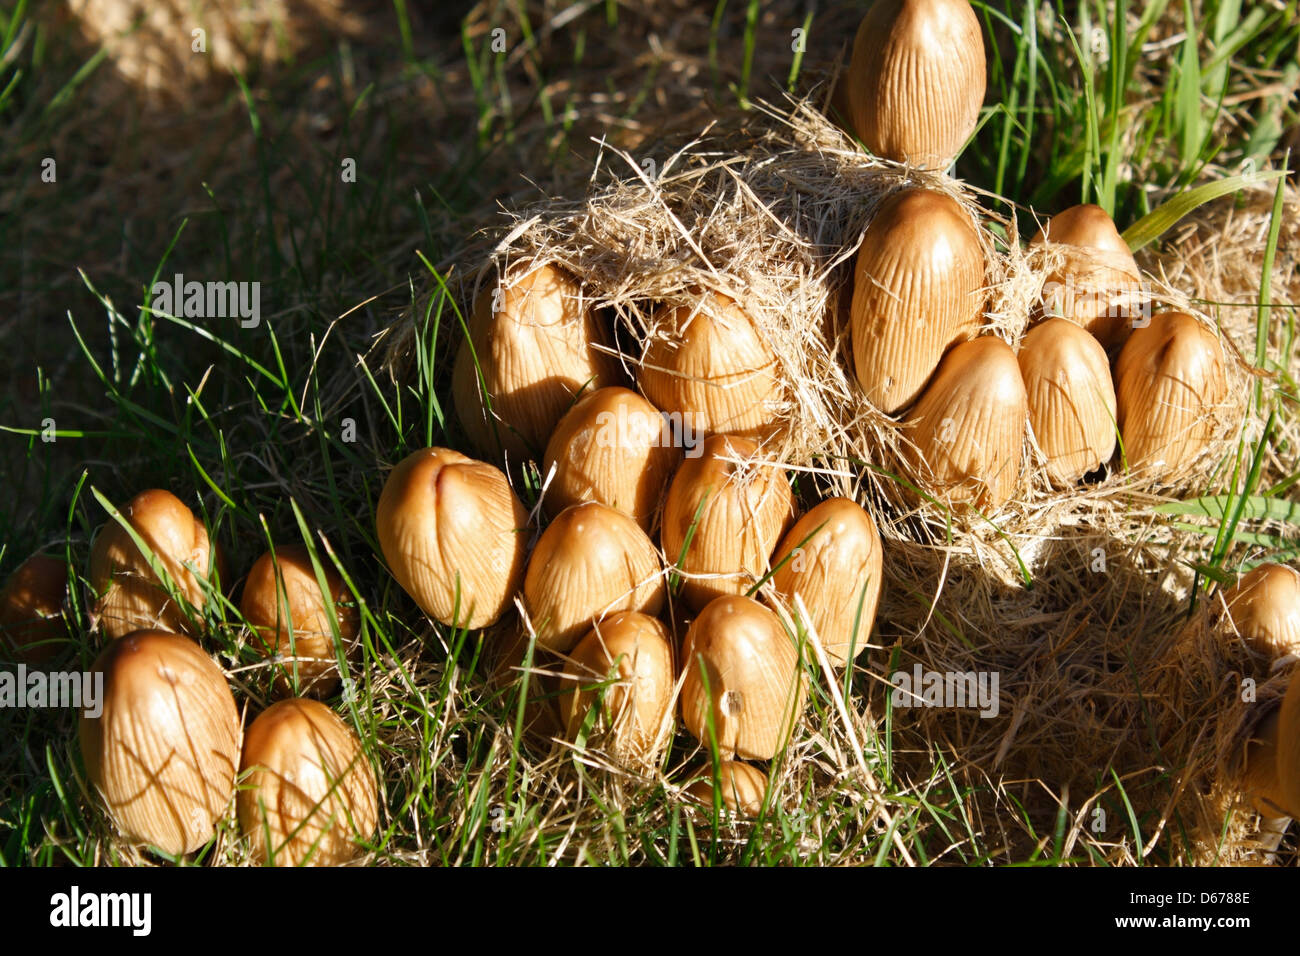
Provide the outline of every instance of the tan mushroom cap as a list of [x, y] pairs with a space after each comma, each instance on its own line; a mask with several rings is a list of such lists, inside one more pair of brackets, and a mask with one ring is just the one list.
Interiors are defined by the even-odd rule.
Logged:
[[[99, 627], [110, 640], [139, 629], [162, 629], [177, 633], [190, 633], [195, 629], [188, 612], [171, 594], [129, 534], [111, 515], [94, 540], [89, 565], [90, 585], [98, 599], [93, 612], [93, 626]], [[222, 560], [218, 549], [214, 555], [206, 528], [180, 499], [166, 490], [150, 489], [137, 495], [119, 512], [153, 554], [181, 601], [195, 608], [203, 608], [207, 599], [201, 578], [206, 578], [214, 567], [220, 576]]]
[[171, 855], [191, 853], [211, 839], [234, 794], [240, 743], [240, 721], [230, 689], [220, 668], [190, 638], [162, 631], [136, 631], [110, 643], [95, 662], [94, 671], [104, 675], [102, 711], [98, 717], [82, 716], [79, 730], [80, 744], [89, 779], [102, 797], [119, 830], [132, 842], [152, 845]]
[[62, 609], [67, 587], [67, 567], [63, 560], [40, 554], [30, 557], [9, 577], [0, 593], [0, 652], [11, 652], [19, 659], [30, 664], [40, 664], [48, 661], [68, 638], [68, 632]]
[[528, 516], [501, 470], [450, 449], [431, 447], [410, 454], [393, 469], [380, 496], [376, 513], [376, 526], [382, 551], [395, 579], [426, 613], [444, 625], [478, 628], [494, 623], [506, 612], [521, 583], [525, 565]]
[[285, 866], [313, 865], [330, 866], [347, 862], [360, 852], [356, 842], [371, 839], [378, 824], [378, 797], [373, 771], [354, 732], [328, 706], [313, 700], [294, 698], [274, 703], [250, 725], [244, 743], [241, 770], [243, 782], [236, 801], [241, 828], [249, 839], [254, 860]]
[[340, 685], [334, 642], [335, 629], [346, 653], [354, 652], [361, 617], [356, 602], [339, 574], [322, 554], [321, 563], [334, 612], [331, 616], [306, 547], [297, 544], [280, 546], [263, 554], [248, 572], [241, 599], [241, 613], [257, 635], [254, 644], [269, 655], [279, 655], [277, 686], [281, 694], [290, 693], [290, 679], [295, 676], [304, 692], [327, 697]]

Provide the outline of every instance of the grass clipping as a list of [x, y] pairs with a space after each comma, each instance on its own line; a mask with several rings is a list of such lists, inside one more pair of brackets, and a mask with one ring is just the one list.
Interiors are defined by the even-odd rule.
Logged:
[[[1186, 638], [1194, 561], [1208, 539], [1176, 528], [1154, 509], [1170, 494], [1229, 490], [1245, 470], [1243, 436], [1260, 433], [1250, 405], [1251, 375], [1238, 347], [1254, 329], [1220, 327], [1169, 283], [1146, 276], [1153, 312], [1172, 307], [1198, 316], [1223, 343], [1229, 398], [1214, 411], [1216, 440], [1164, 485], [1114, 468], [1101, 479], [1066, 490], [1051, 487], [1032, 439], [1026, 441], [1018, 495], [996, 512], [952, 511], [909, 487], [901, 425], [866, 402], [853, 376], [848, 317], [857, 248], [876, 208], [895, 191], [914, 184], [948, 192], [979, 222], [988, 260], [989, 297], [982, 330], [1017, 346], [1051, 265], [1050, 252], [1000, 240], [1019, 233], [1016, 221], [1000, 218], [958, 181], [869, 158], [806, 100], [787, 109], [765, 105], [663, 157], [602, 150], [584, 199], [549, 199], [519, 213], [480, 258], [481, 268], [458, 275], [458, 291], [466, 303], [517, 264], [549, 262], [581, 277], [586, 295], [621, 324], [622, 360], [634, 378], [641, 344], [655, 334], [659, 304], [697, 299], [704, 288], [732, 295], [750, 315], [775, 354], [785, 391], [781, 429], [763, 451], [798, 477], [805, 507], [828, 493], [853, 496], [872, 511], [885, 541], [885, 583], [872, 650], [858, 659], [848, 714], [833, 680], [824, 681], [826, 707], [815, 707], [781, 771], [781, 786], [793, 793], [834, 792], [850, 769], [873, 775], [861, 793], [888, 794], [892, 810], [915, 824], [899, 860], [1067, 860], [1083, 862], [1231, 862], [1251, 858], [1258, 848], [1256, 820], [1234, 800], [1240, 753], [1259, 716], [1238, 699], [1233, 662], [1218, 650], [1205, 623], [1198, 642]], [[995, 707], [912, 707], [890, 682], [899, 673], [992, 677]], [[836, 752], [883, 740], [888, 733], [888, 758], [820, 760], [809, 736]], [[920, 827], [921, 807], [939, 805], [949, 817]], [[410, 333], [396, 340], [398, 352], [410, 349]]]

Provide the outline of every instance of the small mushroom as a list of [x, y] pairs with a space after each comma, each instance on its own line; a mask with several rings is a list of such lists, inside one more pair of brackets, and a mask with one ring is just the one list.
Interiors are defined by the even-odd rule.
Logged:
[[375, 519], [381, 549], [395, 579], [426, 613], [444, 625], [479, 629], [495, 622], [505, 613], [521, 582], [525, 565], [528, 515], [501, 470], [450, 449], [433, 447], [410, 454], [392, 470], [380, 496]]
[[240, 721], [230, 689], [220, 668], [190, 638], [161, 631], [137, 631], [111, 642], [95, 662], [92, 672], [103, 675], [103, 699], [98, 717], [81, 716], [79, 732], [81, 750], [88, 775], [121, 832], [132, 842], [151, 845], [174, 857], [195, 851], [209, 841], [234, 796], [240, 745]]
[[67, 586], [67, 568], [63, 560], [40, 554], [29, 557], [9, 578], [0, 592], [0, 649], [29, 664], [38, 665], [48, 661], [68, 638], [68, 631], [62, 608]]
[[1115, 378], [1119, 425], [1128, 466], [1159, 482], [1172, 479], [1207, 447], [1214, 435], [1213, 407], [1224, 401], [1227, 395], [1223, 351], [1214, 332], [1190, 315], [1180, 312], [1166, 312], [1153, 316], [1148, 325], [1135, 329], [1117, 358]]
[[189, 608], [203, 608], [209, 600], [204, 585], [214, 577], [223, 580], [220, 552], [210, 545], [207, 529], [177, 497], [166, 490], [152, 489], [138, 494], [120, 511], [120, 516], [146, 545], [166, 580], [159, 575], [115, 514], [100, 530], [92, 547], [89, 569], [90, 584], [98, 600], [92, 613], [92, 626], [98, 626], [111, 641], [139, 629], [161, 629], [177, 633], [193, 634], [197, 625]]
[[586, 501], [596, 501], [628, 514], [648, 533], [665, 487], [682, 456], [681, 442], [696, 439], [675, 428], [653, 405], [631, 390], [616, 386], [599, 389], [581, 398], [561, 420], [546, 447], [541, 474], [552, 477], [546, 493], [553, 513]]
[[1261, 794], [1284, 811], [1287, 816], [1300, 816], [1300, 680], [1291, 680], [1277, 716], [1275, 732], [1270, 736], [1266, 724], [1263, 733], [1259, 734], [1265, 752], [1271, 747], [1275, 750], [1277, 789], [1273, 791], [1266, 787]]
[[1287, 808], [1287, 797], [1280, 780], [1278, 755], [1280, 712], [1276, 707], [1257, 727], [1247, 745], [1245, 769], [1240, 789], [1255, 811], [1268, 818], [1288, 817], [1293, 815]]
[[[752, 818], [758, 816], [762, 811], [764, 797], [768, 787], [768, 778], [761, 770], [747, 763], [731, 760], [723, 760], [719, 762], [718, 777], [722, 806], [733, 813]], [[692, 775], [695, 780], [686, 787], [686, 795], [709, 807], [714, 805], [714, 784], [711, 767], [706, 765], [697, 769]]]
[[987, 85], [982, 29], [967, 0], [875, 0], [856, 33], [848, 74], [848, 102], [855, 129], [865, 145], [876, 155], [928, 168], [943, 168], [950, 164], [975, 128]]
[[253, 858], [259, 862], [287, 866], [335, 866], [349, 861], [360, 851], [357, 842], [371, 839], [378, 825], [378, 796], [373, 772], [355, 733], [329, 708], [315, 700], [293, 698], [274, 703], [250, 725], [244, 743], [237, 807], [241, 828], [249, 839]]
[[632, 770], [652, 770], [671, 736], [665, 727], [670, 718], [675, 678], [671, 645], [667, 629], [659, 620], [636, 612], [621, 612], [600, 622], [575, 646], [566, 663], [558, 705], [570, 738], [576, 738], [599, 695], [603, 705], [595, 728], [608, 730], [606, 749], [620, 765]]
[[1081, 327], [1063, 319], [1052, 318], [1032, 328], [1022, 340], [1018, 361], [1026, 392], [1030, 426], [1046, 461], [1047, 475], [1058, 485], [1069, 486], [1110, 459], [1115, 450], [1117, 429], [1116, 398], [1106, 355], [1098, 341]]
[[848, 498], [831, 498], [810, 509], [786, 534], [773, 556], [772, 589], [795, 611], [795, 597], [800, 596], [830, 662], [841, 667], [867, 647], [881, 591], [882, 575], [882, 545], [875, 523], [863, 509]]
[[697, 610], [719, 595], [743, 593], [766, 572], [770, 555], [794, 515], [794, 495], [781, 469], [758, 460], [759, 448], [752, 440], [717, 434], [705, 440], [699, 457], [684, 459], [668, 489], [661, 528], [661, 542], [665, 556], [685, 577], [683, 595]]
[[1223, 593], [1225, 610], [1223, 624], [1239, 635], [1255, 651], [1273, 658], [1300, 653], [1300, 573], [1289, 566], [1267, 563], [1253, 569]]
[[484, 289], [475, 302], [469, 325], [469, 337], [462, 341], [453, 368], [452, 391], [457, 415], [472, 443], [482, 454], [518, 460], [540, 454], [557, 423], [582, 391], [618, 383], [621, 376], [617, 362], [605, 349], [607, 336], [576, 278], [549, 264], [510, 276], [498, 286]]
[[909, 416], [913, 419], [909, 429], [914, 448], [908, 454], [918, 478], [951, 503], [971, 501], [979, 508], [995, 509], [1012, 497], [1018, 487], [1027, 415], [1027, 395], [1015, 355], [1005, 343], [993, 336], [983, 336], [955, 346], [944, 358], [934, 378]]
[[1052, 217], [1033, 238], [1032, 245], [1045, 244], [1059, 249], [1063, 257], [1061, 265], [1049, 274], [1044, 282], [1040, 310], [1046, 316], [1059, 317], [1088, 330], [1106, 349], [1122, 344], [1142, 304], [1140, 269], [1112, 219], [1099, 205], [1086, 204], [1072, 207]]
[[944, 193], [916, 188], [897, 193], [883, 204], [868, 227], [857, 256], [850, 324], [856, 378], [869, 401], [886, 414], [901, 410], [916, 401], [949, 346], [975, 335], [985, 299], [985, 258], [975, 226], [958, 202]]
[[543, 533], [530, 557], [524, 581], [524, 600], [537, 634], [538, 642], [551, 651], [566, 652], [600, 619], [617, 611], [630, 610], [656, 616], [663, 605], [666, 588], [661, 563], [655, 546], [632, 518], [604, 505], [590, 501], [564, 510]]
[[750, 597], [724, 596], [713, 601], [693, 620], [683, 645], [682, 662], [685, 674], [681, 692], [681, 714], [686, 728], [706, 747], [711, 741], [710, 723], [721, 755], [763, 760], [771, 759], [789, 739], [805, 705], [807, 690], [797, 650], [776, 614]]
[[776, 358], [747, 312], [731, 296], [709, 291], [698, 304], [666, 305], [656, 318], [656, 332], [645, 345], [638, 375], [640, 387], [653, 405], [679, 420], [681, 429], [695, 435], [726, 433], [761, 439], [775, 429], [782, 392]]
[[334, 640], [335, 632], [346, 654], [355, 651], [360, 617], [356, 603], [337, 571], [322, 561], [322, 569], [334, 612], [330, 614], [307, 549], [299, 545], [285, 545], [263, 554], [248, 572], [241, 600], [241, 612], [257, 636], [256, 644], [268, 655], [278, 655], [277, 691], [283, 695], [292, 693], [292, 683], [296, 681], [304, 692], [323, 697], [331, 695], [340, 683]]

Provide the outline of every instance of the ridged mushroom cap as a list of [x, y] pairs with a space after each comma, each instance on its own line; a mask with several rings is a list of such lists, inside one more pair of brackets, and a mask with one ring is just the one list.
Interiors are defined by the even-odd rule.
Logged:
[[711, 602], [692, 622], [683, 645], [682, 664], [685, 674], [681, 692], [681, 715], [688, 730], [703, 744], [710, 744], [709, 713], [721, 754], [764, 760], [772, 758], [789, 738], [805, 706], [807, 688], [795, 646], [775, 613], [751, 598], [726, 595]]
[[967, 0], [875, 0], [856, 33], [848, 74], [848, 101], [853, 123], [862, 142], [876, 155], [928, 168], [944, 168], [950, 164], [975, 128], [987, 85], [982, 29]]
[[241, 600], [241, 612], [256, 634], [255, 646], [269, 655], [280, 655], [278, 687], [281, 694], [290, 692], [291, 679], [295, 674], [304, 692], [328, 697], [340, 683], [334, 644], [335, 627], [345, 651], [354, 651], [360, 622], [359, 608], [343, 580], [322, 554], [321, 561], [334, 613], [330, 614], [306, 547], [294, 544], [281, 546], [262, 555], [251, 568], [245, 582]]
[[901, 410], [917, 399], [949, 346], [975, 335], [986, 296], [984, 289], [986, 261], [975, 226], [957, 201], [944, 193], [918, 188], [898, 192], [881, 206], [867, 230], [857, 256], [850, 324], [856, 378], [869, 401], [888, 414]]
[[527, 544], [527, 514], [501, 470], [450, 449], [431, 447], [411, 454], [392, 469], [377, 505], [376, 525], [381, 548], [395, 579], [426, 613], [443, 624], [479, 628], [493, 623], [505, 613], [522, 580]]
[[602, 504], [590, 502], [570, 507], [557, 516], [542, 535], [530, 557], [524, 583], [524, 599], [540, 644], [553, 651], [568, 652], [599, 620], [617, 611], [638, 611], [652, 616], [660, 613], [666, 590], [661, 560], [653, 543], [631, 517]]
[[727, 433], [762, 439], [776, 427], [782, 392], [775, 356], [748, 313], [729, 295], [708, 291], [698, 303], [664, 306], [655, 320], [656, 331], [645, 344], [638, 374], [639, 386], [653, 405], [672, 415], [680, 416], [682, 428], [690, 427], [693, 434]]
[[[95, 537], [89, 564], [90, 585], [98, 599], [93, 612], [93, 623], [111, 640], [136, 630], [159, 629], [188, 634], [194, 629], [186, 612], [173, 598], [129, 534], [112, 515]], [[220, 553], [213, 554], [206, 528], [180, 499], [166, 490], [150, 489], [137, 495], [119, 512], [153, 554], [181, 599], [196, 608], [202, 608], [207, 600], [199, 578], [208, 576], [210, 567], [221, 570]]]
[[98, 717], [82, 715], [78, 734], [87, 774], [123, 835], [133, 842], [152, 845], [173, 856], [190, 853], [210, 841], [234, 794], [240, 744], [240, 721], [230, 689], [220, 668], [189, 638], [162, 631], [138, 631], [111, 642], [96, 660], [93, 670], [104, 675], [102, 709]]
[[1022, 339], [1018, 360], [1027, 396], [1029, 421], [1036, 440], [1045, 457], [1047, 473], [1056, 484], [1070, 485], [1109, 460], [1115, 451], [1117, 428], [1116, 398], [1107, 358], [1099, 342], [1081, 327], [1063, 319], [1053, 318], [1034, 326]]
[[847, 498], [830, 498], [818, 504], [797, 521], [778, 546], [771, 562], [776, 569], [770, 581], [775, 592], [795, 611], [794, 597], [798, 594], [810, 614], [812, 624], [831, 662], [841, 666], [867, 648], [881, 591], [883, 559], [881, 541], [874, 521], [859, 505]]
[[915, 447], [909, 456], [918, 478], [951, 503], [973, 501], [977, 508], [995, 509], [1012, 497], [1018, 487], [1027, 415], [1027, 395], [1014, 352], [997, 337], [985, 336], [954, 346], [944, 358], [934, 378], [910, 414], [909, 434]]
[[694, 608], [701, 608], [716, 596], [743, 593], [767, 571], [770, 555], [794, 516], [794, 500], [791, 488], [781, 469], [758, 461], [759, 446], [748, 439], [722, 435], [705, 439], [699, 457], [684, 459], [668, 489], [661, 527], [661, 542], [665, 558], [684, 575], [683, 595]]
[[236, 800], [241, 828], [249, 839], [254, 860], [284, 866], [331, 866], [345, 863], [358, 854], [357, 840], [370, 840], [378, 825], [378, 796], [373, 771], [354, 732], [330, 708], [315, 700], [292, 698], [275, 703], [253, 721], [245, 737], [241, 769], [242, 783]]
[[558, 701], [570, 739], [575, 738], [598, 698], [603, 699], [602, 712], [596, 726], [609, 730], [606, 746], [615, 760], [628, 769], [647, 770], [655, 766], [664, 746], [672, 739], [666, 726], [671, 714], [675, 679], [670, 638], [666, 627], [657, 619], [635, 612], [621, 612], [600, 622], [574, 647], [564, 668], [563, 689]]
[[1115, 378], [1119, 424], [1128, 467], [1156, 480], [1169, 480], [1190, 463], [1209, 445], [1214, 433], [1213, 408], [1227, 397], [1223, 352], [1215, 334], [1195, 318], [1182, 312], [1163, 312], [1152, 317], [1148, 325], [1134, 329], [1117, 360]]
[[600, 389], [583, 397], [564, 415], [547, 445], [541, 474], [554, 474], [546, 492], [552, 514], [585, 501], [597, 501], [630, 515], [647, 533], [667, 483], [683, 454], [677, 442], [686, 436], [667, 421], [654, 406], [630, 389], [615, 386]]
[[[556, 425], [581, 391], [615, 384], [622, 378], [617, 361], [604, 349], [610, 337], [585, 299], [579, 282], [561, 269], [544, 264], [483, 291], [476, 300], [469, 324], [470, 337], [462, 341], [454, 364], [452, 388], [457, 416], [475, 448], [497, 461], [503, 453], [514, 462], [540, 454]], [[484, 385], [492, 403], [490, 415], [483, 394]]]
[[1107, 348], [1123, 343], [1141, 304], [1141, 273], [1131, 252], [1112, 219], [1099, 205], [1085, 204], [1068, 208], [1050, 219], [1033, 238], [1032, 244], [1047, 243], [1060, 249], [1064, 260], [1045, 280], [1041, 307], [1045, 314], [1062, 318], [1086, 329]]

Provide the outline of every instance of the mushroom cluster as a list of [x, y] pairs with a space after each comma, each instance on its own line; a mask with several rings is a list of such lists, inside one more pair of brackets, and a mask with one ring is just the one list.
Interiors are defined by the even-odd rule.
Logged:
[[[941, 500], [995, 510], [1021, 489], [1026, 436], [1032, 433], [1049, 483], [1067, 489], [1117, 456], [1128, 469], [1153, 482], [1173, 480], [1214, 438], [1213, 411], [1227, 396], [1223, 351], [1213, 330], [1189, 314], [1172, 311], [1149, 315], [1141, 289], [1141, 273], [1110, 216], [1097, 205], [1077, 205], [1052, 217], [1029, 244], [1047, 265], [1028, 331], [1012, 349], [979, 329], [990, 291], [985, 247], [989, 242], [971, 214], [946, 190], [917, 186], [897, 191], [878, 208], [865, 233], [856, 259], [850, 328], [855, 377], [864, 395], [882, 413], [899, 416], [907, 447], [904, 457], [912, 477]], [[967, 0], [881, 0], [863, 19], [842, 84], [849, 126], [871, 153], [909, 165], [941, 170], [951, 162], [975, 127], [985, 88], [984, 50], [979, 23]]]
[[1027, 434], [1037, 443], [1047, 478], [1056, 487], [1069, 488], [1119, 455], [1129, 470], [1155, 482], [1177, 477], [1214, 439], [1214, 410], [1227, 396], [1223, 350], [1214, 332], [1192, 315], [1172, 310], [1146, 316], [1135, 297], [1138, 270], [1108, 215], [1096, 206], [1073, 207], [1050, 220], [1033, 242], [1046, 246], [1062, 263], [1045, 278], [1034, 322], [1013, 349], [997, 336], [977, 333], [986, 293], [982, 250], [969, 216], [948, 195], [917, 188], [898, 193], [882, 206], [865, 234], [857, 259], [851, 325], [855, 371], [865, 396], [883, 412], [899, 415], [907, 442], [906, 460], [913, 477], [947, 503], [970, 502], [980, 509], [997, 509], [1020, 491]]
[[[674, 695], [683, 728], [726, 759], [770, 760], [789, 740], [804, 706], [806, 665], [848, 666], [867, 645], [880, 595], [884, 553], [874, 519], [853, 500], [797, 495], [775, 455], [794, 399], [785, 368], [756, 317], [765, 305], [725, 275], [646, 304], [647, 326], [621, 336], [597, 285], [551, 261], [522, 257], [493, 276], [476, 295], [470, 326], [455, 358], [454, 409], [475, 460], [446, 447], [422, 449], [396, 464], [375, 511], [378, 536], [391, 575], [431, 618], [451, 628], [502, 627], [495, 682], [526, 682], [525, 726], [545, 735], [585, 741], [603, 733], [607, 757], [628, 768], [654, 767], [670, 741]], [[1221, 395], [1224, 377], [1217, 338], [1191, 316], [1168, 312], [1139, 323], [1137, 268], [1112, 221], [1095, 206], [1068, 210], [1047, 223], [1035, 241], [1045, 264], [1043, 301], [1017, 349], [982, 329], [990, 298], [990, 240], [955, 189], [916, 186], [895, 192], [878, 207], [857, 251], [849, 329], [853, 371], [864, 396], [884, 414], [898, 416], [913, 478], [943, 499], [995, 510], [1020, 490], [1027, 435], [1033, 435], [1052, 481], [1067, 487], [1111, 460], [1120, 446], [1130, 467], [1172, 473], [1210, 441], [1207, 410]], [[846, 78], [849, 120], [867, 148], [893, 161], [940, 170], [951, 162], [975, 127], [986, 84], [980, 25], [966, 0], [894, 0], [874, 4], [858, 33]], [[541, 498], [531, 511], [515, 496], [510, 475], [526, 473], [535, 461]], [[523, 612], [518, 628], [506, 619], [514, 604]]]
[[[596, 288], [554, 262], [526, 261], [504, 270], [478, 295], [452, 370], [453, 406], [469, 452], [432, 446], [409, 453], [390, 470], [375, 507], [376, 538], [390, 576], [428, 618], [449, 629], [490, 629], [498, 640], [494, 682], [529, 691], [518, 711], [527, 732], [595, 751], [633, 774], [660, 770], [679, 725], [710, 758], [678, 782], [687, 797], [752, 817], [772, 803], [764, 769], [796, 736], [808, 702], [811, 673], [852, 666], [870, 644], [886, 560], [876, 521], [857, 501], [796, 488], [773, 453], [795, 402], [780, 359], [755, 318], [764, 306], [733, 276], [653, 302], [651, 327], [626, 355]], [[1068, 489], [1114, 460], [1156, 481], [1174, 477], [1214, 441], [1214, 409], [1227, 395], [1224, 351], [1212, 328], [1182, 311], [1145, 314], [1140, 271], [1109, 214], [1080, 205], [1054, 215], [1028, 245], [1042, 261], [1042, 290], [1025, 333], [1012, 344], [987, 331], [991, 241], [954, 187], [908, 186], [877, 208], [856, 253], [848, 334], [853, 376], [867, 401], [901, 428], [911, 477], [943, 500], [993, 511], [1017, 496], [1030, 437], [1051, 483]], [[170, 491], [146, 490], [112, 515], [91, 546], [92, 625], [108, 642], [94, 665], [107, 690], [101, 715], [81, 719], [80, 741], [88, 775], [124, 837], [178, 857], [212, 842], [232, 804], [253, 859], [270, 864], [342, 864], [378, 829], [380, 802], [375, 773], [356, 733], [323, 701], [340, 688], [360, 643], [362, 616], [345, 577], [304, 546], [276, 544], [250, 567], [238, 605], [252, 653], [273, 670], [272, 702], [244, 730], [228, 678], [197, 641], [226, 608], [227, 562], [203, 521]], [[985, 60], [979, 23], [967, 0], [878, 0], [858, 29], [844, 88], [849, 121], [867, 149], [893, 162], [942, 172], [973, 133], [985, 92]], [[35, 555], [0, 592], [0, 637], [14, 654], [45, 654], [65, 639], [66, 565]], [[1259, 568], [1223, 596], [1228, 622], [1250, 647], [1275, 658], [1300, 651], [1300, 575], [1287, 568]], [[1294, 683], [1282, 706], [1259, 722], [1242, 786], [1264, 812], [1300, 810], [1300, 691]], [[541, 478], [534, 512], [515, 491], [531, 461]]]
[[[173, 493], [151, 488], [112, 514], [92, 544], [88, 577], [92, 592], [91, 624], [107, 641], [92, 668], [103, 680], [102, 707], [83, 712], [78, 735], [88, 778], [122, 837], [173, 858], [196, 852], [214, 840], [233, 803], [254, 861], [294, 865], [342, 863], [353, 857], [378, 826], [378, 799], [374, 773], [356, 734], [320, 701], [288, 696], [299, 692], [325, 698], [338, 689], [358, 642], [359, 607], [339, 573], [298, 545], [275, 546], [255, 562], [245, 579], [240, 605], [250, 655], [274, 671], [269, 691], [283, 699], [264, 710], [245, 732], [226, 674], [197, 641], [208, 630], [224, 626], [225, 561], [203, 522]], [[68, 636], [62, 609], [67, 580], [65, 563], [38, 555], [21, 566], [0, 593], [0, 635], [24, 659], [48, 658]]]
[[[597, 372], [613, 330], [592, 322], [592, 296], [581, 281], [540, 264], [503, 277], [503, 286], [480, 297], [478, 337], [466, 338], [457, 361], [477, 373], [457, 380], [456, 408], [468, 439], [497, 462], [475, 460], [449, 448], [427, 448], [407, 456], [390, 472], [375, 510], [378, 540], [393, 578], [431, 618], [448, 627], [495, 628], [500, 638], [493, 680], [506, 687], [527, 686], [523, 726], [541, 737], [594, 743], [613, 764], [642, 773], [658, 766], [673, 737], [674, 712], [691, 735], [726, 760], [726, 780], [753, 782], [763, 774], [734, 760], [770, 760], [789, 741], [800, 720], [807, 692], [805, 669], [819, 654], [844, 667], [867, 647], [880, 595], [883, 551], [874, 520], [846, 497], [823, 500], [803, 515], [784, 469], [765, 452], [779, 426], [782, 395], [776, 357], [762, 340], [742, 298], [698, 288], [658, 306], [660, 321], [636, 358], [636, 391]], [[533, 454], [544, 476], [536, 531], [507, 474], [522, 454]], [[544, 329], [557, 367], [491, 344], [521, 342]], [[558, 412], [501, 398], [562, 394]], [[754, 800], [726, 798], [729, 809], [751, 809]], [[523, 612], [518, 624], [505, 620], [513, 602]]]

